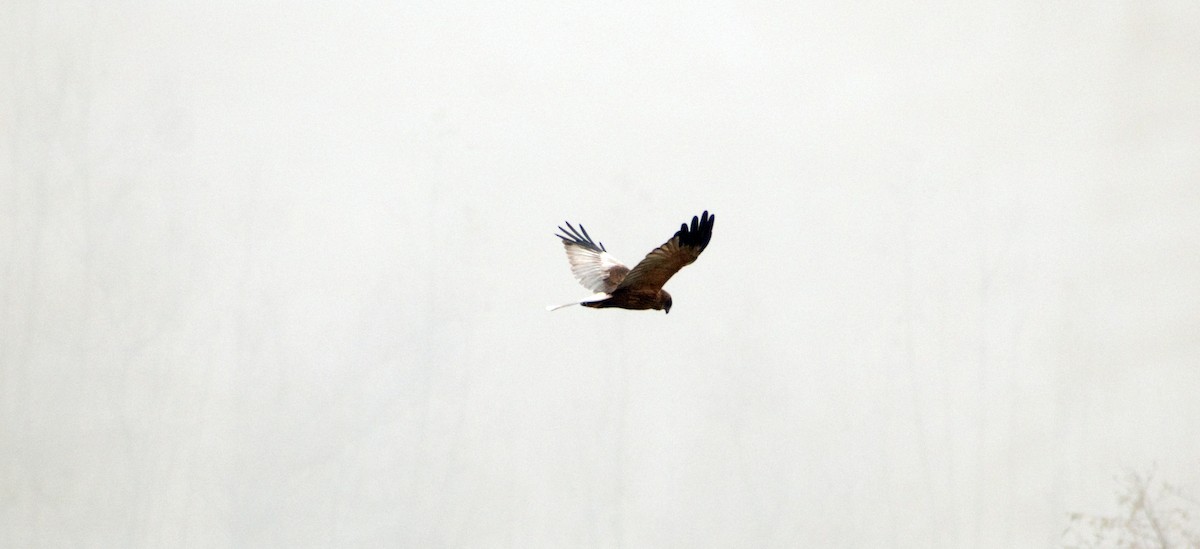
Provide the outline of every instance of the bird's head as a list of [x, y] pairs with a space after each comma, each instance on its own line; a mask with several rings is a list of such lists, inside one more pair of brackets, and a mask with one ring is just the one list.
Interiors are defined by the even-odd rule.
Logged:
[[665, 312], [668, 315], [672, 306], [672, 298], [670, 294], [665, 291], [661, 291], [661, 297], [662, 308]]

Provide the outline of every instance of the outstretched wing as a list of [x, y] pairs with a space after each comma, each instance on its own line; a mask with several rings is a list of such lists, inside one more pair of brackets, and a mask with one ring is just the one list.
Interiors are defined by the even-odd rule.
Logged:
[[628, 273], [618, 287], [625, 289], [659, 289], [681, 268], [694, 262], [706, 247], [711, 239], [715, 217], [706, 211], [699, 217], [693, 217], [690, 227], [683, 223], [680, 230], [668, 241], [651, 252]]
[[592, 240], [582, 225], [577, 231], [570, 223], [566, 222], [568, 229], [558, 227], [562, 234], [556, 234], [563, 242], [573, 274], [584, 287], [595, 293], [610, 293], [618, 287], [629, 272], [629, 268], [608, 254], [602, 243], [598, 244]]

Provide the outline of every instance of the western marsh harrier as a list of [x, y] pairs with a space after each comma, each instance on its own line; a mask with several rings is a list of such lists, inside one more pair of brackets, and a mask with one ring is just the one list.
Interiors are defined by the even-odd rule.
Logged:
[[553, 310], [577, 304], [592, 308], [618, 308], [638, 310], [654, 309], [669, 312], [672, 306], [672, 296], [661, 287], [681, 268], [694, 262], [710, 242], [716, 216], [705, 211], [700, 217], [693, 216], [690, 226], [683, 224], [670, 240], [652, 251], [632, 270], [608, 254], [603, 244], [594, 242], [582, 225], [577, 230], [567, 221], [568, 230], [558, 227], [561, 234], [555, 234], [563, 242], [573, 274], [583, 286], [597, 294], [591, 298], [547, 308]]

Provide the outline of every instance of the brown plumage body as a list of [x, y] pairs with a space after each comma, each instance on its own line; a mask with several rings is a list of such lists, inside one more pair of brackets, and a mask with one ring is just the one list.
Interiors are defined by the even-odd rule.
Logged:
[[672, 302], [670, 294], [664, 290], [634, 290], [618, 289], [608, 298], [601, 301], [587, 302], [582, 303], [583, 306], [591, 308], [619, 308], [635, 310], [665, 310], [669, 313]]

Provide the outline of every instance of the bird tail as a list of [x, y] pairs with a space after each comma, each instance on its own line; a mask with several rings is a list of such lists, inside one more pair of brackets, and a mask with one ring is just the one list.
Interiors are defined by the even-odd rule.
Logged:
[[546, 311], [553, 311], [572, 306], [592, 302], [601, 301], [612, 296], [604, 293], [598, 293], [586, 299], [575, 301], [555, 306], [547, 306]]

